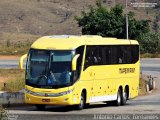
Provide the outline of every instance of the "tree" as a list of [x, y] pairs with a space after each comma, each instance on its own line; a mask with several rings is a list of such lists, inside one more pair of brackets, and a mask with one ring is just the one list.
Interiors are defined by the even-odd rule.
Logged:
[[160, 53], [160, 33], [146, 33], [148, 34], [144, 34], [139, 37], [138, 40], [140, 44], [141, 53]]
[[[81, 16], [76, 16], [75, 18], [77, 21], [80, 27], [82, 27], [82, 34], [96, 35], [100, 35], [106, 37], [113, 37], [122, 38], [126, 38], [126, 25], [125, 16], [123, 12], [123, 8], [121, 5], [117, 5], [109, 10], [103, 6], [102, 5], [100, 1], [97, 1], [95, 7], [91, 6], [90, 5], [89, 12], [86, 12], [82, 11]], [[149, 31], [149, 21], [147, 20], [137, 20], [134, 18], [134, 14], [133, 12], [129, 12], [129, 38], [131, 39], [135, 39], [142, 34], [150, 32]]]
[[153, 27], [152, 27], [155, 33], [157, 33], [159, 30], [159, 23], [158, 25], [159, 20], [159, 16], [155, 16], [155, 19], [153, 23]]

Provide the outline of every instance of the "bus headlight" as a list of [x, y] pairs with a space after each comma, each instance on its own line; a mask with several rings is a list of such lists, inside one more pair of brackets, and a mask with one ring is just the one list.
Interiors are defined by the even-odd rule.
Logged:
[[58, 93], [45, 93], [33, 92], [27, 89], [25, 89], [25, 92], [32, 95], [36, 96], [49, 97], [56, 97], [66, 95], [71, 93], [71, 91], [72, 93], [74, 89], [70, 89], [70, 90]]
[[25, 92], [32, 95], [39, 96], [45, 96], [45, 93], [33, 92], [27, 89], [25, 89]]
[[59, 96], [69, 94], [75, 89], [72, 89], [67, 91], [59, 93], [58, 92]]

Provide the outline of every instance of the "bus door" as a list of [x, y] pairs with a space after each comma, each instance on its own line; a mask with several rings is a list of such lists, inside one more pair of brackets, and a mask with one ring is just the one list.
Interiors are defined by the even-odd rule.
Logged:
[[102, 48], [103, 50], [103, 46], [95, 46], [97, 47], [93, 47], [92, 50], [93, 52], [91, 56], [92, 56], [93, 65], [92, 67], [92, 71], [93, 77], [92, 75], [93, 83], [93, 92], [94, 102], [102, 101], [101, 100], [101, 98], [105, 95], [107, 91], [105, 90], [107, 90], [106, 87], [105, 74], [104, 76], [105, 72], [105, 68], [104, 67], [106, 66], [103, 66], [103, 62], [104, 60], [102, 56], [103, 53]]
[[83, 71], [81, 75], [81, 79], [85, 81], [85, 85], [83, 86], [86, 86], [89, 99], [89, 102], [91, 100], [94, 95], [93, 91], [94, 89], [93, 84], [94, 80], [94, 76], [95, 74], [93, 69], [93, 65], [92, 52], [92, 47], [91, 46], [87, 46], [86, 49], [86, 53], [85, 58], [84, 67]]

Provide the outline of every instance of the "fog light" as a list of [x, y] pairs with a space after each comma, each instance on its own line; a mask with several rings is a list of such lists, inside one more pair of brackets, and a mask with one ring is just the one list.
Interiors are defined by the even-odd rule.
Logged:
[[73, 99], [74, 104], [75, 103], [76, 103], [77, 100], [75, 96]]

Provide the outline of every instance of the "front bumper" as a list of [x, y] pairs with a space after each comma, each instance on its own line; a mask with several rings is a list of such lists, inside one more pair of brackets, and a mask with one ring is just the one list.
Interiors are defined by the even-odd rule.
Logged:
[[75, 104], [75, 103], [72, 98], [72, 94], [62, 95], [64, 96], [53, 97], [49, 97], [35, 96], [31, 94], [25, 93], [25, 103], [30, 104], [39, 104], [54, 105], [71, 105]]

